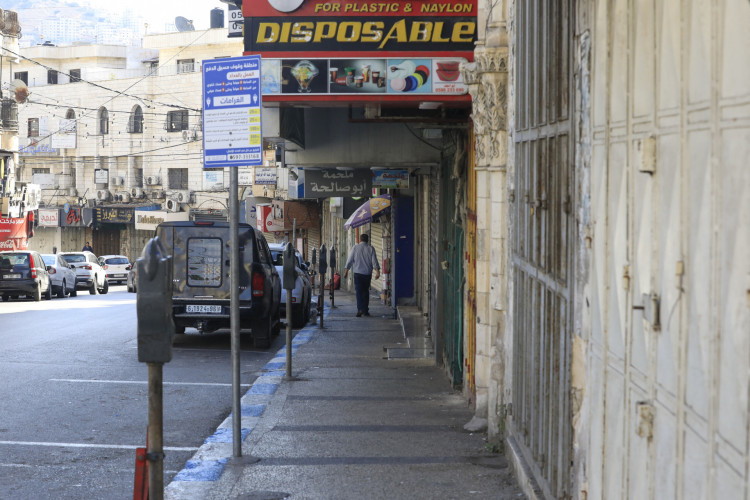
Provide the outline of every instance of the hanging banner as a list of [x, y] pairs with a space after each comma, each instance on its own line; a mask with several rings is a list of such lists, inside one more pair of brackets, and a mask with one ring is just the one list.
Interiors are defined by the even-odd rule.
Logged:
[[0, 251], [7, 250], [26, 250], [28, 247], [28, 235], [27, 237], [28, 222], [27, 218], [0, 218]]
[[408, 189], [409, 185], [409, 171], [405, 169], [380, 169], [372, 171], [373, 179], [372, 187], [375, 188], [403, 189]]

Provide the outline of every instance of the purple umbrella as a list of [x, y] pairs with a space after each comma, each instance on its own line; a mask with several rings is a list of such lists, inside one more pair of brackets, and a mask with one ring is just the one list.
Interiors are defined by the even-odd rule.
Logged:
[[391, 198], [391, 194], [384, 194], [371, 199], [366, 202], [355, 211], [345, 223], [345, 229], [355, 228], [367, 224], [376, 220], [381, 216], [390, 212]]

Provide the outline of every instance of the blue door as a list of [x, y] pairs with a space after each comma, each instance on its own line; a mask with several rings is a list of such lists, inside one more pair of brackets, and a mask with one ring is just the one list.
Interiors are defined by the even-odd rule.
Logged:
[[393, 209], [394, 261], [393, 278], [394, 282], [393, 295], [394, 305], [398, 305], [400, 298], [413, 298], [414, 292], [414, 197], [399, 197], [395, 199]]

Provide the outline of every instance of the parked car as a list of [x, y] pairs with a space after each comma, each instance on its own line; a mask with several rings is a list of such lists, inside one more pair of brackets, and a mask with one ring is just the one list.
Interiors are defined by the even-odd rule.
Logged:
[[71, 267], [75, 269], [76, 277], [76, 289], [80, 289], [89, 290], [90, 294], [94, 295], [98, 293], [104, 294], [108, 293], [109, 285], [105, 271], [100, 265], [97, 258], [92, 252], [85, 251], [79, 252], [63, 252], [60, 254], [63, 258]]
[[127, 292], [137, 293], [137, 265], [133, 264], [128, 274], [127, 281]]
[[76, 283], [76, 273], [64, 259], [60, 254], [43, 254], [41, 255], [49, 273], [52, 286], [52, 292], [56, 294], [59, 298], [64, 298], [68, 295], [73, 296], [77, 296]]
[[[295, 328], [301, 328], [306, 324], [310, 317], [312, 297], [312, 290], [311, 281], [307, 271], [307, 267], [300, 252], [295, 250], [295, 287], [292, 291], [292, 326]], [[274, 243], [269, 245], [274, 263], [280, 276], [283, 276], [283, 255], [285, 244], [278, 244]], [[285, 318], [287, 301], [286, 296], [287, 290], [282, 288], [281, 301], [281, 315]]]
[[3, 301], [7, 301], [11, 298], [15, 299], [21, 296], [31, 297], [36, 301], [41, 301], [43, 296], [50, 301], [52, 297], [52, 287], [49, 273], [42, 257], [39, 253], [32, 251], [1, 251], [0, 256], [0, 292]]
[[126, 283], [128, 274], [132, 266], [127, 257], [120, 255], [107, 255], [105, 256], [99, 256], [98, 259], [99, 263], [105, 271], [108, 281], [112, 283], [124, 284]]
[[239, 224], [240, 256], [239, 282], [230, 282], [229, 227], [228, 222], [200, 221], [184, 222], [170, 221], [159, 224], [155, 233], [172, 256], [172, 291], [173, 309], [172, 313], [177, 333], [184, 333], [186, 327], [194, 327], [207, 332], [230, 327], [230, 295], [232, 286], [239, 287], [240, 329], [252, 329], [253, 344], [257, 347], [269, 347], [272, 334], [278, 334], [280, 330], [279, 316], [280, 312], [281, 279], [274, 265], [268, 245], [262, 233], [248, 224]]

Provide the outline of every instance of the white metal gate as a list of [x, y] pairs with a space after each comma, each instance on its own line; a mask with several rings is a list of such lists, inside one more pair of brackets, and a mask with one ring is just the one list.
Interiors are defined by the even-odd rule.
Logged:
[[571, 124], [571, 81], [573, 1], [517, 0], [516, 5], [516, 56], [515, 189], [510, 198], [514, 201], [512, 255], [514, 289], [513, 314], [514, 342], [513, 397], [510, 434], [519, 446], [534, 475], [547, 496], [559, 498], [568, 496], [572, 433], [570, 410], [570, 360], [572, 301], [572, 240], [571, 193], [573, 165], [573, 132]]

